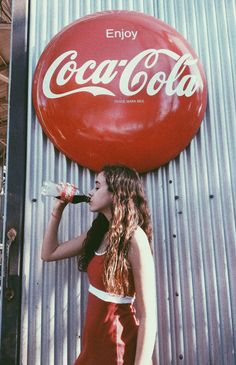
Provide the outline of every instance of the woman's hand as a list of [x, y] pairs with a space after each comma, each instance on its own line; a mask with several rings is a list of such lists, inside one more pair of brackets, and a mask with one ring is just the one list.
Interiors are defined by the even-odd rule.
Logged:
[[55, 219], [56, 217], [61, 218], [61, 216], [64, 210], [68, 203], [68, 202], [65, 201], [57, 198], [55, 198], [54, 204], [52, 212], [52, 215]]

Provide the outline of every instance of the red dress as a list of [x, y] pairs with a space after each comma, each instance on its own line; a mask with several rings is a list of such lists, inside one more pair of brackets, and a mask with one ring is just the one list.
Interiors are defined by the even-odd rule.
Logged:
[[[95, 293], [89, 292], [86, 316], [85, 325], [83, 333], [82, 351], [73, 365], [134, 365], [136, 348], [138, 325], [135, 315], [135, 309], [132, 303], [121, 304], [112, 302], [106, 294], [102, 278], [103, 274], [103, 266], [105, 254], [101, 255], [96, 254], [89, 263], [87, 272], [90, 284], [95, 288]], [[130, 296], [134, 296], [134, 286], [132, 270], [129, 275], [131, 287]], [[102, 299], [97, 296], [96, 289], [99, 294], [101, 293], [106, 296]], [[116, 302], [117, 296], [114, 296]]]

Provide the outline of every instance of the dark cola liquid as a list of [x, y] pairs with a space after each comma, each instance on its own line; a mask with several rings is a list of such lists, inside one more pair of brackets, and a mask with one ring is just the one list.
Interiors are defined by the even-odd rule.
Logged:
[[[84, 202], [88, 203], [90, 200], [90, 198], [88, 196], [84, 195], [74, 195], [74, 196], [71, 202], [69, 203], [76, 204]], [[56, 196], [57, 199], [61, 199], [61, 197], [60, 196]]]

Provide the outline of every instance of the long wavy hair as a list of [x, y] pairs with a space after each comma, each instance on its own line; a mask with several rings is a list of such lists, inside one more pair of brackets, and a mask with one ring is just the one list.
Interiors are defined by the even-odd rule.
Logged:
[[112, 217], [110, 223], [103, 214], [99, 213], [97, 217], [93, 222], [91, 227], [83, 244], [82, 252], [78, 258], [78, 269], [81, 271], [87, 271], [88, 264], [94, 255], [94, 251], [98, 249], [103, 239], [105, 234], [107, 234], [108, 244], [104, 262], [104, 272], [103, 281], [107, 292], [119, 295], [128, 295], [130, 289], [129, 284], [129, 264], [127, 258], [130, 245], [130, 240], [138, 226], [142, 228], [146, 234], [151, 247], [152, 233], [151, 219], [144, 191], [143, 183], [137, 172], [133, 169], [123, 166], [106, 166], [102, 169], [108, 186], [108, 190], [113, 194]]

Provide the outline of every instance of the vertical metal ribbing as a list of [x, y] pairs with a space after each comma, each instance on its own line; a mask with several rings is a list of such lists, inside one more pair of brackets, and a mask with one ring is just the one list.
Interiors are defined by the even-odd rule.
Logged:
[[[116, 9], [143, 11], [159, 18], [174, 27], [188, 40], [199, 56], [206, 71], [208, 86], [208, 108], [199, 132], [190, 145], [180, 156], [166, 166], [143, 175], [154, 226], [154, 251], [157, 279], [158, 323], [158, 333], [154, 358], [155, 365], [183, 364], [188, 365], [232, 365], [236, 362], [235, 347], [236, 310], [234, 304], [236, 300], [236, 280], [235, 267], [236, 263], [235, 226], [236, 176], [234, 164], [236, 153], [235, 94], [234, 90], [236, 54], [234, 45], [235, 5], [233, 1], [211, 2], [203, 1], [172, 0], [167, 2], [162, 0], [134, 1], [130, 0], [68, 1], [64, 2], [43, 0], [31, 2], [30, 19], [28, 138], [25, 233], [23, 277], [21, 356], [23, 364], [66, 365], [72, 364], [80, 349], [81, 330], [85, 313], [87, 284], [86, 277], [77, 272], [75, 259], [43, 265], [40, 259], [40, 250], [43, 234], [53, 204], [50, 199], [41, 200], [40, 189], [43, 180], [70, 181], [79, 185], [84, 192], [89, 191], [93, 184], [94, 174], [70, 161], [57, 151], [43, 133], [31, 105], [32, 79], [37, 61], [45, 46], [55, 34], [72, 21], [93, 12]], [[86, 205], [66, 209], [59, 231], [60, 240], [68, 239], [86, 230], [93, 218]]]

